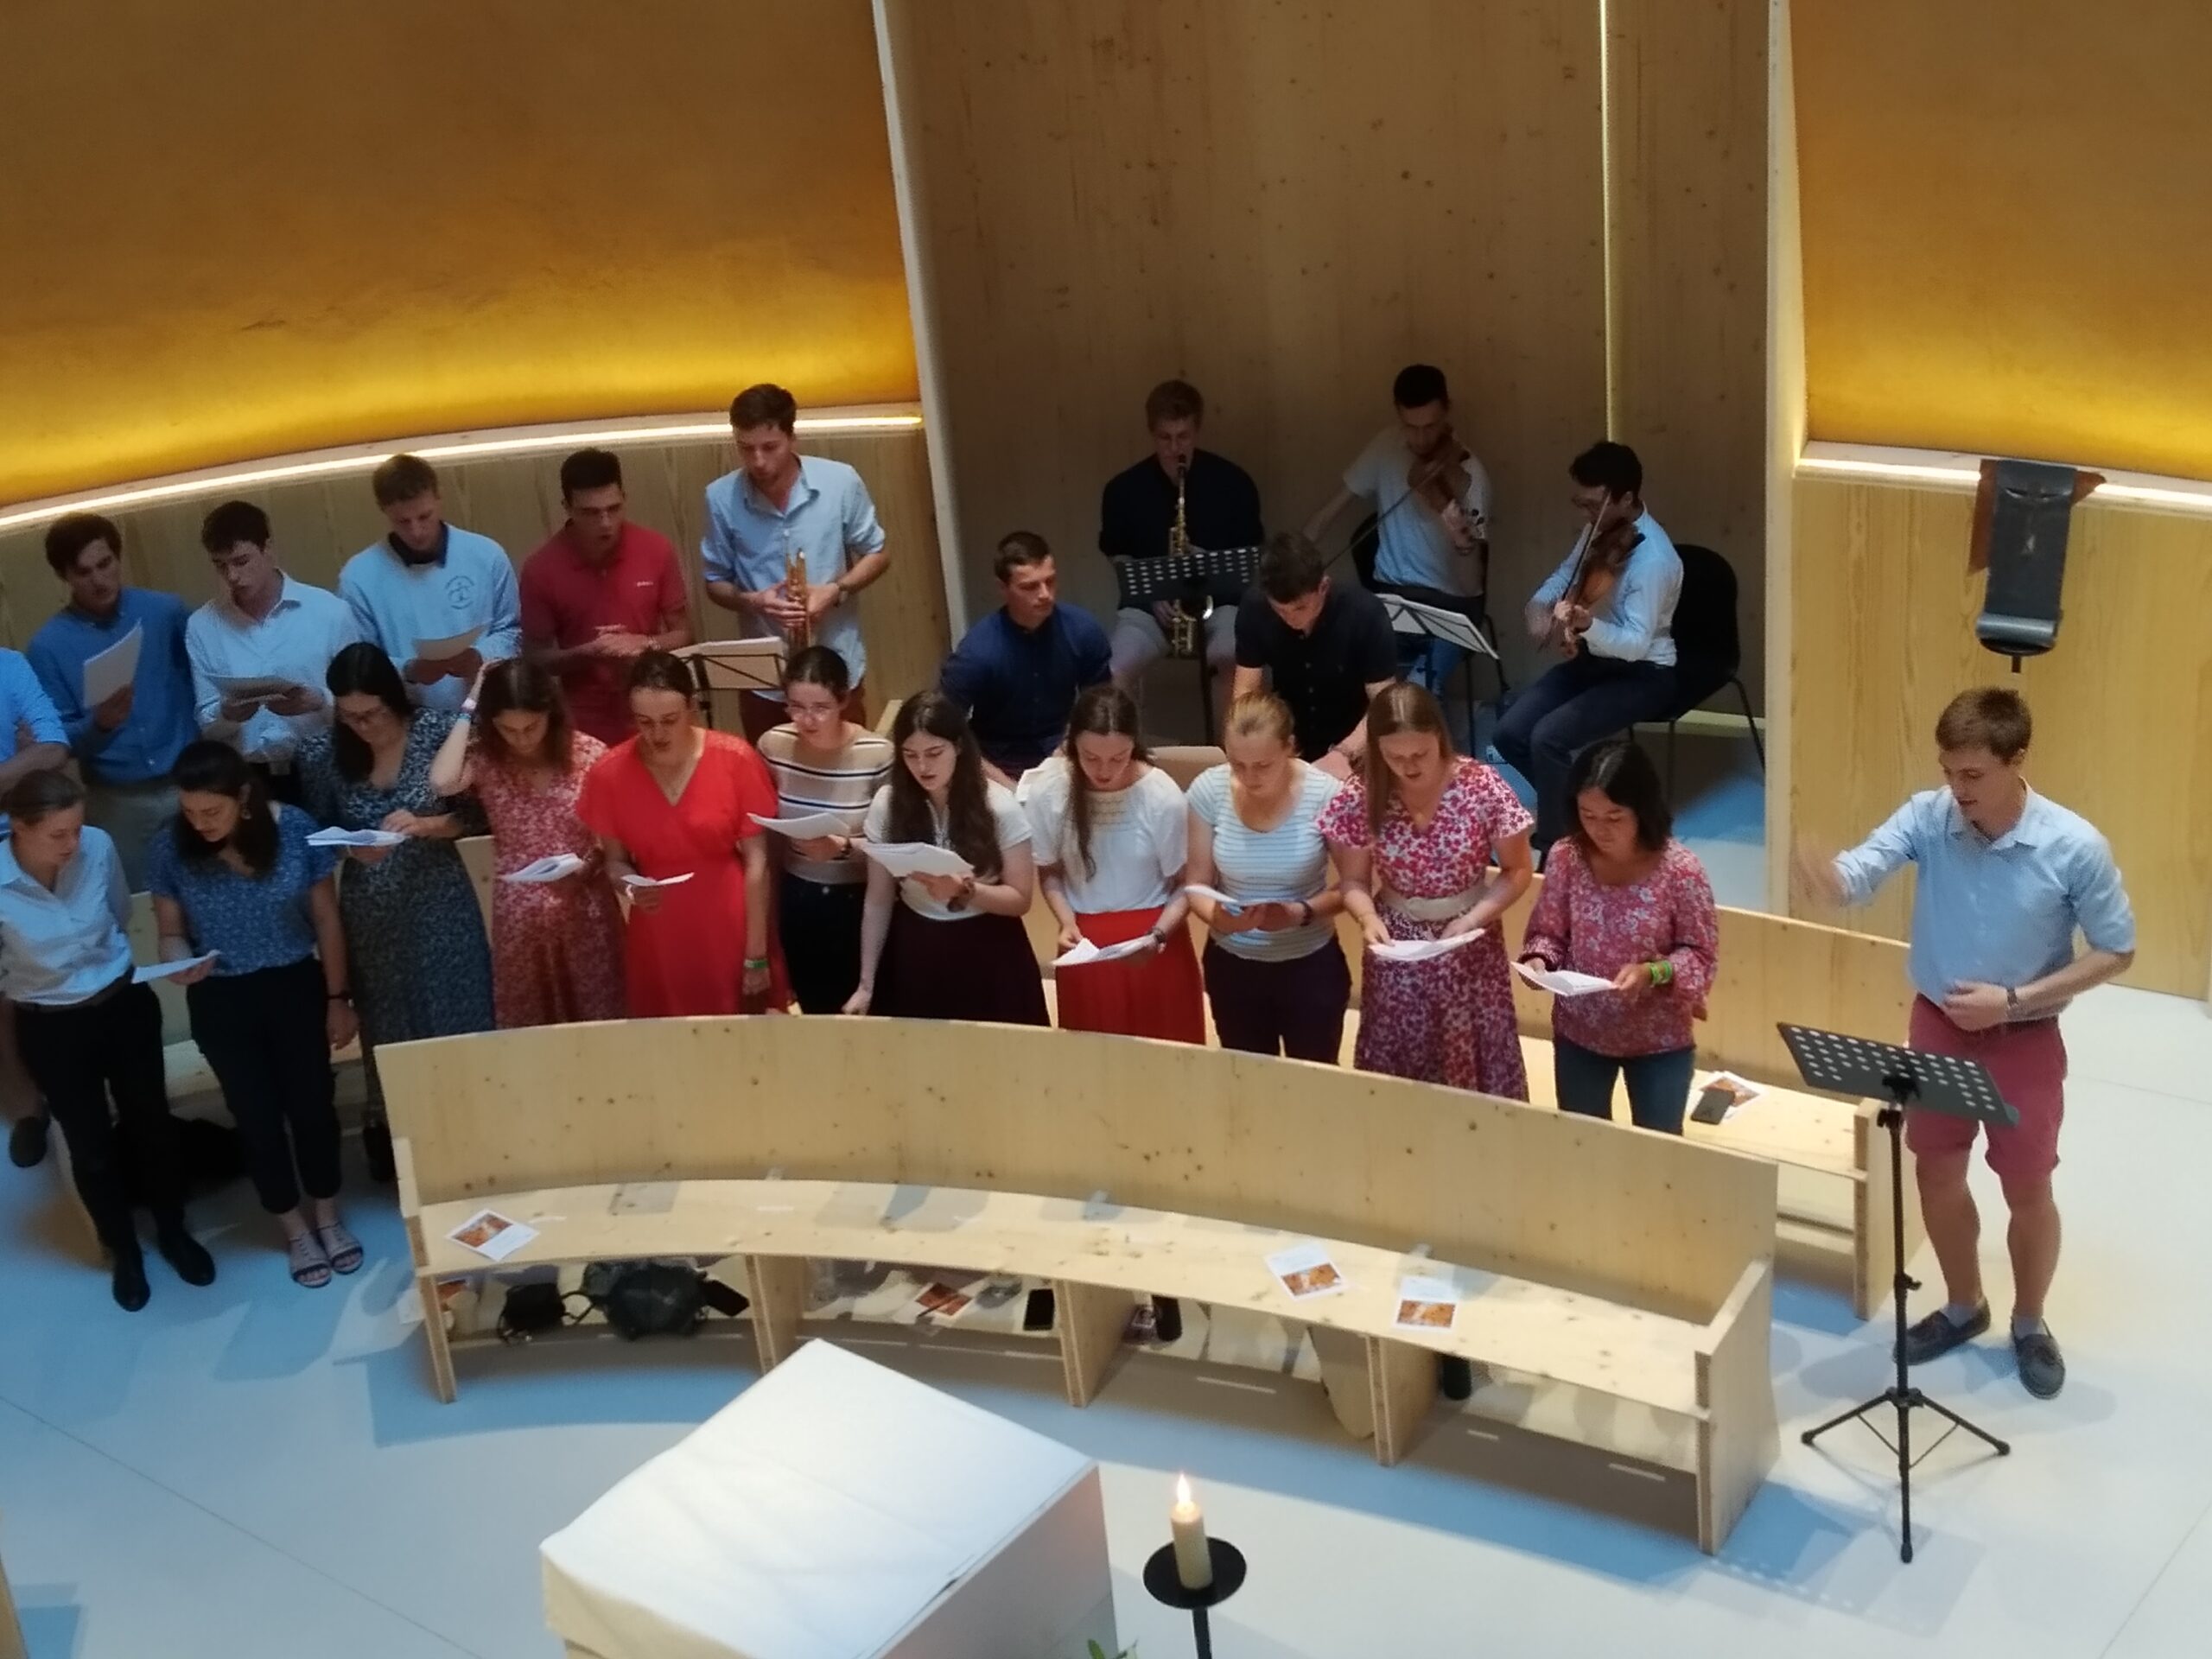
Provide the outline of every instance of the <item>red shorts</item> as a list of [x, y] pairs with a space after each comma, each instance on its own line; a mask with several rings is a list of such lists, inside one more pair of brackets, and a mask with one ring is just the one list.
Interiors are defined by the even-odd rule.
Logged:
[[[1916, 997], [1910, 1014], [1910, 1046], [1985, 1065], [2002, 1096], [2019, 1115], [2016, 1128], [1990, 1128], [1986, 1158], [1990, 1167], [2003, 1179], [2046, 1178], [2058, 1164], [2057, 1143], [2063, 1115], [2063, 1084], [2067, 1071], [2067, 1053], [2056, 1019], [2002, 1025], [1974, 1033], [1959, 1029], [1932, 1001]], [[1905, 1139], [1917, 1158], [1970, 1152], [1981, 1126], [1971, 1121], [1931, 1112], [1908, 1110]]]

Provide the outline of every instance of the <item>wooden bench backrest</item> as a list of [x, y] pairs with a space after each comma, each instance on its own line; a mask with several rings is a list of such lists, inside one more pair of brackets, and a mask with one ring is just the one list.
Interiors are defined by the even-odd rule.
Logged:
[[1324, 1067], [1133, 1039], [977, 1025], [766, 1017], [560, 1026], [389, 1046], [378, 1057], [394, 1129], [410, 1141], [420, 1199], [427, 1204], [520, 1189], [683, 1178], [743, 1178], [780, 1168], [788, 1177], [1001, 1189], [1080, 1199], [1100, 1189], [1122, 1202], [1402, 1249], [1426, 1241], [1440, 1258], [1599, 1294], [1683, 1318], [1710, 1318], [1751, 1260], [1772, 1255], [1777, 1185], [1770, 1164], [1507, 1102]]
[[[1904, 1040], [1913, 993], [1906, 976], [1906, 947], [1899, 942], [1765, 913], [1723, 906], [1719, 910], [1719, 966], [1707, 1018], [1694, 1027], [1700, 1065], [1785, 1086], [1801, 1087], [1797, 1069], [1777, 1029], [1779, 1022], [1809, 1025], [1890, 1041]], [[1516, 979], [1519, 1028], [1527, 1034], [1549, 1036], [1551, 998]], [[1516, 950], [1541, 885], [1541, 877], [1507, 918], [1506, 937]]]

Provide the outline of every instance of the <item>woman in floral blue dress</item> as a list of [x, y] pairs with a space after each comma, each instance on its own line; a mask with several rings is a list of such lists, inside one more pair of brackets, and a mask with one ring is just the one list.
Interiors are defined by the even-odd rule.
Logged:
[[339, 890], [370, 1092], [363, 1141], [372, 1176], [391, 1179], [391, 1144], [374, 1052], [379, 1044], [493, 1029], [494, 1021], [491, 962], [480, 906], [455, 842], [485, 829], [474, 804], [439, 796], [429, 784], [430, 767], [454, 721], [452, 714], [413, 708], [398, 671], [377, 646], [359, 642], [332, 660], [327, 677], [338, 724], [300, 749], [301, 783], [307, 805], [319, 820], [335, 828], [391, 830], [408, 838], [395, 848], [351, 848]]

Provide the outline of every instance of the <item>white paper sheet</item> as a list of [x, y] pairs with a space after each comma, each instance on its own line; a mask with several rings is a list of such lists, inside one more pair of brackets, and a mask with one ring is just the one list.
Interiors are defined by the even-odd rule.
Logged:
[[401, 833], [376, 829], [348, 830], [335, 828], [325, 828], [311, 832], [307, 838], [308, 844], [320, 847], [353, 848], [390, 848], [404, 844], [410, 838]]
[[82, 668], [84, 707], [92, 710], [133, 683], [143, 639], [143, 625], [136, 625], [116, 644], [86, 659]]
[[859, 851], [899, 878], [919, 874], [950, 876], [963, 876], [974, 874], [972, 867], [955, 851], [930, 843], [875, 843], [863, 841], [856, 843]]
[[1571, 970], [1547, 970], [1516, 960], [1511, 964], [1515, 971], [1526, 982], [1555, 995], [1572, 996], [1592, 994], [1612, 989], [1611, 982], [1602, 977]]
[[1448, 1281], [1427, 1275], [1407, 1275], [1400, 1280], [1394, 1325], [1402, 1329], [1428, 1332], [1448, 1331], [1453, 1325], [1459, 1300], [1459, 1290]]
[[574, 854], [562, 853], [543, 857], [499, 879], [506, 882], [526, 885], [550, 884], [570, 877], [586, 868], [586, 860]]
[[293, 689], [296, 683], [279, 676], [259, 676], [256, 677], [213, 677], [213, 683], [226, 701], [264, 702], [283, 696]]
[[827, 812], [815, 812], [788, 818], [751, 814], [753, 822], [762, 828], [794, 839], [811, 839], [848, 833], [843, 819]]
[[133, 982], [146, 983], [168, 978], [182, 973], [214, 960], [218, 953], [213, 951], [189, 958], [139, 966], [134, 969]]
[[1145, 936], [1103, 948], [1086, 938], [1053, 960], [1052, 965], [1056, 969], [1077, 966], [1108, 963], [1150, 953], [1154, 949], [1150, 935]]
[[626, 874], [621, 878], [625, 886], [632, 890], [670, 887], [685, 883], [692, 880], [695, 873], [688, 872], [660, 879], [649, 878], [633, 872]]
[[447, 1236], [493, 1261], [504, 1260], [538, 1236], [536, 1229], [489, 1209], [479, 1211]]
[[1202, 884], [1189, 884], [1182, 888], [1183, 894], [1208, 898], [1232, 915], [1242, 915], [1246, 908], [1245, 905], [1217, 888]]
[[1311, 1241], [1278, 1251], [1265, 1259], [1268, 1268], [1293, 1300], [1306, 1300], [1341, 1294], [1350, 1287], [1350, 1281], [1329, 1255], [1325, 1244]]
[[459, 655], [474, 645], [483, 632], [483, 626], [480, 624], [455, 635], [435, 639], [419, 639], [415, 642], [413, 656], [416, 660], [435, 662], [446, 660]]
[[1394, 940], [1384, 945], [1368, 945], [1368, 953], [1373, 957], [1393, 962], [1419, 962], [1444, 955], [1474, 943], [1489, 931], [1485, 928], [1446, 938], [1424, 940]]

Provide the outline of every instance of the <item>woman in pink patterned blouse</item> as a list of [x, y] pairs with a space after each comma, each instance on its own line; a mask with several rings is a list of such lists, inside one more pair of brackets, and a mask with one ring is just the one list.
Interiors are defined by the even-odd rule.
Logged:
[[[1497, 924], [1532, 880], [1529, 815], [1494, 770], [1454, 753], [1441, 710], [1429, 691], [1402, 681], [1384, 688], [1370, 704], [1363, 775], [1338, 793], [1318, 819], [1337, 864], [1345, 910], [1359, 923], [1367, 944], [1355, 1061], [1359, 1069], [1523, 1100], [1529, 1098], [1508, 963]], [[1376, 952], [1392, 944], [1471, 937], [1472, 944], [1421, 960], [1392, 960]]]
[[1710, 883], [1696, 856], [1671, 836], [1671, 817], [1656, 770], [1640, 748], [1623, 737], [1594, 745], [1577, 756], [1568, 782], [1578, 822], [1548, 857], [1543, 887], [1527, 925], [1521, 959], [1532, 965], [1587, 974], [1611, 981], [1614, 989], [1557, 999], [1554, 1010], [1554, 1062], [1557, 1097], [1561, 1109], [1610, 1118], [1616, 1080], [1625, 1072], [1633, 1122], [1647, 1129], [1681, 1134], [1694, 1068], [1693, 1020], [1703, 1017], [1717, 958], [1717, 918]]

